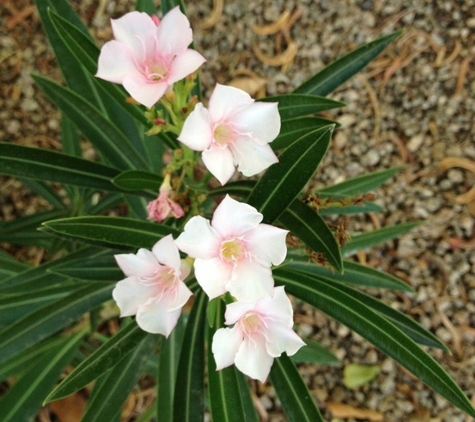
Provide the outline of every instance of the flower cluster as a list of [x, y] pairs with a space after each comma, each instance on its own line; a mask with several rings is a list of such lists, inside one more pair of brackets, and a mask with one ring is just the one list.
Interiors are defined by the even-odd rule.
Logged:
[[[194, 274], [199, 284], [210, 299], [221, 297], [228, 302], [225, 313], [225, 324], [233, 327], [217, 329], [213, 338], [212, 349], [218, 370], [233, 364], [248, 376], [263, 381], [267, 378], [274, 358], [285, 352], [292, 356], [304, 343], [293, 330], [293, 309], [283, 287], [275, 287], [271, 266], [280, 265], [286, 257], [286, 230], [262, 223], [263, 215], [251, 206], [226, 196], [216, 208], [211, 221], [199, 215], [191, 217], [175, 241], [170, 234], [158, 241], [151, 250], [141, 249], [135, 254], [116, 254], [116, 262], [127, 277], [116, 284], [113, 295], [122, 316], [136, 315], [137, 324], [145, 331], [169, 336], [192, 293], [185, 283], [193, 262]], [[185, 150], [199, 151], [206, 169], [223, 185], [229, 181], [237, 168], [244, 176], [256, 175], [279, 161], [269, 145], [280, 133], [280, 119], [277, 103], [255, 102], [247, 93], [236, 88], [217, 84], [206, 107], [191, 96], [193, 73], [206, 61], [201, 55], [188, 47], [192, 41], [192, 33], [188, 19], [175, 7], [161, 21], [144, 13], [133, 12], [111, 22], [115, 39], [105, 44], [99, 57], [97, 77], [122, 85], [134, 100], [150, 109], [147, 115], [156, 126], [150, 133], [173, 128]], [[158, 198], [148, 204], [149, 219], [161, 222], [170, 217], [179, 218], [186, 214], [176, 199], [170, 181], [170, 173], [188, 164], [184, 160], [169, 164]], [[178, 183], [179, 187], [187, 169], [183, 169]], [[180, 259], [180, 251], [188, 255], [186, 260]]]

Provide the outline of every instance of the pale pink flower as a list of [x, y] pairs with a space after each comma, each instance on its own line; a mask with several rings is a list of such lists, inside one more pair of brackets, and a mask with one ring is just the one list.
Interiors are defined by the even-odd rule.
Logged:
[[185, 226], [184, 231], [175, 241], [179, 249], [195, 259], [194, 264], [195, 275], [198, 282], [211, 300], [229, 291], [238, 301], [252, 302], [266, 296], [272, 295], [274, 282], [270, 265], [280, 265], [285, 258], [287, 251], [285, 240], [288, 231], [266, 224], [260, 224], [263, 217], [256, 209], [247, 204], [238, 202], [227, 195], [216, 209], [211, 222], [200, 216], [192, 217]]
[[110, 20], [115, 39], [108, 42], [102, 47], [98, 62], [98, 70], [96, 76], [111, 82], [122, 84], [128, 93], [138, 102], [150, 108], [165, 94], [173, 84], [189, 75], [198, 69], [205, 61], [204, 57], [196, 51], [187, 48], [192, 41], [192, 32], [188, 19], [176, 6], [160, 20], [140, 12], [131, 12], [116, 20]]
[[203, 103], [198, 103], [193, 111], [186, 120], [178, 140], [193, 150], [198, 151], [203, 151], [202, 158], [205, 165], [208, 169], [223, 185], [231, 178], [235, 171], [235, 167], [247, 177], [252, 176], [264, 170], [279, 161], [269, 145], [278, 135], [280, 131], [280, 117], [276, 103], [255, 102], [246, 92], [236, 88], [217, 84], [210, 98], [208, 109], [204, 108]]
[[183, 217], [185, 213], [179, 204], [170, 199], [170, 195], [172, 191], [172, 188], [170, 184], [170, 176], [171, 175], [167, 174], [160, 188], [158, 198], [148, 203], [147, 209], [149, 213], [147, 219], [151, 220], [155, 220], [159, 223], [169, 216], [173, 216], [175, 218], [179, 218]]
[[152, 333], [159, 333], [168, 337], [175, 326], [180, 315], [182, 308], [192, 294], [183, 281], [189, 275], [190, 267], [185, 260], [180, 260], [180, 254], [170, 234], [157, 242], [153, 247], [152, 251], [141, 249], [135, 254], [125, 254], [115, 255], [117, 263], [127, 277], [118, 282], [112, 294], [121, 312], [121, 317], [136, 315], [136, 321], [143, 330]]
[[250, 377], [265, 382], [275, 358], [285, 352], [290, 356], [294, 354], [305, 344], [299, 336], [292, 330], [293, 322], [293, 312], [291, 303], [285, 292], [283, 287], [275, 287], [273, 297], [265, 297], [253, 303], [235, 302], [227, 305], [225, 316], [226, 325], [236, 324], [231, 328], [219, 328], [213, 336], [212, 349], [218, 371], [234, 363], [239, 370]]

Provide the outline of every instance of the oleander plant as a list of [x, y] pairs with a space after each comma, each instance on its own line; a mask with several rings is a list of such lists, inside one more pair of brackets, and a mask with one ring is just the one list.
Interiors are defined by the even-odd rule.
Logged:
[[[401, 32], [396, 32], [365, 44], [325, 67], [291, 93], [256, 100], [238, 88], [217, 84], [208, 99], [203, 97], [198, 70], [206, 64], [206, 53], [194, 50], [192, 31], [181, 0], [163, 0], [159, 12], [150, 0], [137, 0], [136, 9], [111, 22], [113, 37], [100, 48], [67, 0], [36, 0], [36, 5], [46, 34], [64, 78], [64, 85], [37, 74], [31, 75], [44, 94], [61, 111], [61, 152], [0, 142], [0, 173], [17, 178], [50, 203], [50, 210], [0, 223], [0, 243], [46, 248], [48, 258], [35, 267], [0, 250], [0, 375], [5, 387], [0, 399], [2, 422], [30, 421], [43, 406], [89, 387], [83, 422], [120, 421], [125, 401], [141, 381], [155, 389], [155, 401], [138, 416], [137, 421], [202, 421], [206, 415], [214, 421], [259, 421], [253, 402], [250, 379], [272, 384], [289, 421], [323, 421], [319, 408], [298, 370], [298, 363], [332, 364], [339, 360], [314, 340], [299, 336], [293, 320], [293, 303], [306, 303], [355, 331], [469, 416], [475, 417], [475, 409], [453, 379], [420, 345], [451, 352], [437, 337], [404, 314], [372, 296], [363, 287], [411, 292], [412, 288], [398, 278], [348, 259], [353, 254], [408, 232], [418, 221], [379, 229], [348, 238], [339, 229], [328, 225], [328, 216], [382, 211], [370, 193], [399, 171], [399, 167], [368, 173], [316, 191], [310, 183], [327, 151], [336, 122], [322, 117], [318, 113], [346, 105], [326, 97], [378, 56]], [[81, 146], [86, 140], [94, 147], [94, 159], [84, 159]]]

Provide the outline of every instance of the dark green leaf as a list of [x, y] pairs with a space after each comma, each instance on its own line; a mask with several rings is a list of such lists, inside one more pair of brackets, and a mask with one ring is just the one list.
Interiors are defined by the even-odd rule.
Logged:
[[156, 174], [142, 171], [134, 170], [128, 170], [121, 173], [112, 180], [112, 183], [124, 190], [151, 190], [157, 193], [163, 181], [162, 177]]
[[43, 182], [26, 179], [21, 179], [22, 182], [38, 195], [42, 197], [47, 200], [52, 207], [58, 209], [64, 209], [65, 205], [55, 189], [49, 185]]
[[285, 353], [280, 357], [275, 359], [270, 373], [270, 379], [282, 404], [282, 406], [290, 422], [324, 422], [324, 421], [309, 391], [295, 365]]
[[21, 262], [15, 259], [0, 249], [0, 286], [2, 281], [28, 269], [31, 266], [25, 262]]
[[79, 217], [55, 220], [45, 223], [44, 227], [48, 230], [59, 236], [83, 242], [114, 248], [144, 248], [151, 249], [156, 242], [163, 237], [169, 234], [173, 234], [175, 239], [178, 235], [176, 230], [168, 226], [129, 218], [98, 216], [96, 217]]
[[118, 333], [97, 349], [76, 367], [45, 399], [45, 403], [57, 400], [72, 394], [112, 369], [116, 364], [133, 351], [137, 344], [143, 341], [149, 334], [144, 331], [133, 321], [120, 329]]
[[405, 334], [385, 318], [358, 300], [346, 293], [338, 283], [327, 283], [301, 273], [295, 273], [282, 268], [274, 270], [273, 274], [277, 284], [284, 284], [288, 293], [303, 300], [347, 326], [372, 343], [382, 351], [399, 363], [421, 380], [452, 403], [473, 417], [475, 417], [475, 410], [466, 396], [452, 379], [438, 363]]
[[256, 184], [247, 201], [251, 205], [264, 215], [264, 223], [272, 224], [279, 216], [295, 199], [307, 182], [311, 179], [328, 148], [333, 126], [328, 126], [316, 130], [300, 138], [282, 152], [279, 157], [279, 164], [270, 167]]
[[397, 31], [367, 44], [363, 45], [327, 66], [321, 71], [312, 77], [294, 90], [294, 93], [299, 93], [325, 96], [333, 91], [353, 76], [359, 72], [368, 64], [378, 56], [384, 49], [402, 33], [402, 31]]
[[341, 253], [346, 256], [356, 253], [355, 252], [375, 246], [402, 235], [409, 231], [420, 224], [420, 222], [409, 222], [375, 230], [351, 237], [351, 241], [341, 248]]
[[156, 14], [157, 10], [153, 0], [137, 0], [135, 7], [135, 10], [140, 12], [144, 12], [150, 15]]
[[317, 342], [313, 340], [308, 339], [304, 339], [306, 346], [299, 349], [297, 353], [290, 357], [291, 360], [297, 363], [313, 363], [321, 365], [340, 365], [341, 363], [339, 359], [330, 351], [322, 346]]
[[258, 101], [267, 102], [278, 102], [278, 109], [282, 121], [286, 120], [318, 113], [322, 111], [338, 108], [345, 107], [347, 104], [315, 95], [293, 94], [286, 94], [284, 95], [280, 95], [263, 98]]
[[202, 422], [204, 411], [204, 362], [205, 358], [204, 343], [204, 333], [206, 317], [207, 297], [201, 289], [196, 295], [194, 304], [189, 317], [181, 350], [176, 382], [175, 389], [174, 410], [174, 422]]
[[361, 205], [339, 206], [333, 206], [326, 208], [320, 209], [318, 212], [320, 216], [327, 215], [345, 215], [361, 213], [378, 212], [384, 211], [384, 208], [371, 202], [364, 201]]
[[284, 211], [278, 219], [281, 223], [315, 252], [323, 253], [325, 257], [332, 266], [343, 272], [343, 262], [339, 246], [333, 234], [324, 221], [312, 208], [298, 200], [294, 200], [287, 210]]
[[2, 410], [2, 422], [10, 422], [29, 421], [33, 419], [40, 407], [45, 393], [51, 389], [57, 380], [64, 368], [70, 361], [77, 350], [84, 336], [84, 331], [73, 336], [66, 338], [53, 349], [45, 352], [31, 369], [22, 376], [19, 380], [0, 400], [0, 407]]
[[105, 255], [97, 257], [91, 258], [86, 258], [80, 261], [73, 262], [62, 266], [57, 266], [48, 271], [52, 273], [62, 275], [63, 277], [89, 281], [112, 282], [116, 282], [124, 278], [123, 274], [112, 255], [108, 256]]
[[223, 186], [214, 189], [209, 192], [209, 195], [227, 195], [225, 194], [235, 195], [243, 198], [247, 198], [255, 186], [257, 182], [250, 180], [242, 180], [240, 181], [230, 182]]

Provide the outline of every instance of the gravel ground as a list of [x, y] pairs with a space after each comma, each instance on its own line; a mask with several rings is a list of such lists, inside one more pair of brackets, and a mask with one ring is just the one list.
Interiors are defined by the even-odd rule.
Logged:
[[[222, 14], [212, 18], [213, 1], [187, 2], [197, 47], [209, 60], [203, 67], [202, 79], [208, 95], [216, 83], [244, 83], [256, 93], [271, 95], [288, 92], [328, 63], [359, 45], [400, 28], [406, 31], [377, 61], [330, 97], [348, 103], [346, 108], [329, 116], [338, 118], [342, 125], [335, 133], [331, 148], [316, 176], [316, 185], [325, 186], [364, 173], [403, 164], [406, 168], [376, 193], [376, 202], [387, 209], [385, 213], [343, 220], [350, 234], [407, 221], [424, 220], [424, 224], [397, 240], [358, 255], [359, 260], [407, 280], [416, 290], [415, 294], [375, 293], [396, 308], [410, 315], [445, 341], [453, 352], [452, 356], [433, 351], [433, 355], [449, 372], [468, 395], [475, 400], [475, 236], [474, 232], [475, 194], [462, 204], [460, 195], [469, 191], [474, 184], [474, 172], [457, 167], [441, 170], [440, 163], [447, 157], [465, 159], [454, 163], [475, 163], [475, 99], [468, 94], [475, 91], [475, 0], [464, 1], [298, 0], [225, 1]], [[326, 419], [339, 421], [333, 402], [350, 406], [350, 415], [357, 417], [354, 408], [371, 409], [358, 420], [467, 422], [471, 420], [357, 335], [318, 312], [304, 306], [298, 309], [301, 335], [311, 336], [336, 353], [344, 364], [335, 368], [307, 366], [300, 368]], [[40, 25], [29, 0], [4, 0], [1, 5], [0, 139], [12, 142], [58, 148], [59, 115], [35, 86], [29, 75], [31, 71], [56, 78], [60, 77], [40, 29]], [[45, 206], [15, 181], [2, 177], [0, 181], [0, 215], [5, 221]], [[117, 17], [129, 9], [127, 0], [104, 2], [104, 9], [95, 1], [75, 2], [99, 39], [110, 39], [109, 16]], [[381, 370], [374, 380], [357, 389], [348, 389], [341, 383], [345, 364], [380, 365]], [[259, 386], [261, 414], [270, 421], [286, 420], [272, 388]], [[284, 10], [290, 13], [288, 28], [276, 34], [258, 35], [252, 25], [267, 25], [278, 20]]]

